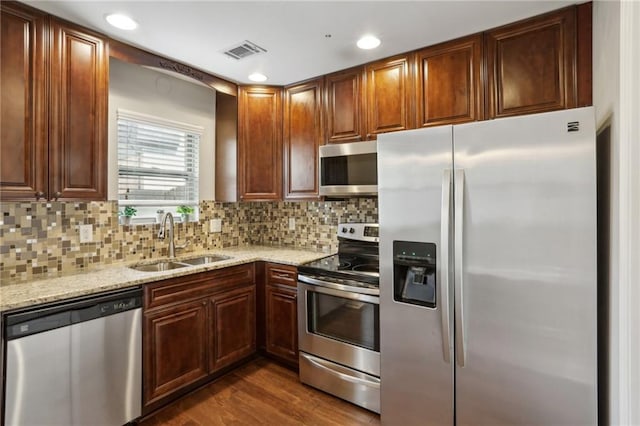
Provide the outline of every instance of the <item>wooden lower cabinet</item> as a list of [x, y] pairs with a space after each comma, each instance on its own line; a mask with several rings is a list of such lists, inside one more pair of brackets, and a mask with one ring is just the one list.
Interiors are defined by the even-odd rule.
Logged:
[[146, 406], [171, 394], [177, 390], [206, 377], [208, 373], [207, 358], [207, 299], [179, 304], [172, 307], [158, 310], [144, 316], [144, 362], [145, 366], [144, 385], [144, 399]]
[[145, 285], [143, 340], [143, 414], [147, 414], [223, 373], [226, 366], [230, 367], [253, 355], [256, 350], [256, 332], [255, 273], [254, 264], [247, 264], [160, 281]]
[[255, 286], [225, 292], [210, 298], [210, 315], [209, 326], [212, 352], [210, 358], [210, 372], [215, 372], [240, 360], [254, 353], [256, 349], [255, 295]]
[[298, 363], [297, 295], [297, 268], [293, 266], [267, 263], [265, 267], [265, 302], [265, 350], [268, 355], [292, 366], [297, 367]]
[[267, 284], [265, 292], [266, 310], [266, 352], [285, 361], [297, 365], [298, 361], [297, 311], [297, 289], [281, 285], [273, 285]]

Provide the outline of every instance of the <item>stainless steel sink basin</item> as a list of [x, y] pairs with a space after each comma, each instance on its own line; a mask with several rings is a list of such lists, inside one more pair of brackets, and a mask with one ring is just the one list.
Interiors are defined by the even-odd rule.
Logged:
[[184, 263], [172, 261], [159, 261], [154, 263], [134, 265], [129, 267], [135, 270], [145, 272], [158, 272], [176, 269], [187, 267], [192, 265]]
[[181, 263], [186, 263], [190, 265], [200, 265], [217, 262], [229, 259], [231, 258], [229, 256], [217, 255], [205, 255], [207, 256], [202, 256], [184, 260], [180, 260]]
[[129, 266], [135, 270], [145, 272], [158, 272], [182, 268], [191, 266], [200, 265], [217, 262], [231, 258], [229, 256], [217, 255], [206, 255], [178, 261], [162, 260], [154, 262]]

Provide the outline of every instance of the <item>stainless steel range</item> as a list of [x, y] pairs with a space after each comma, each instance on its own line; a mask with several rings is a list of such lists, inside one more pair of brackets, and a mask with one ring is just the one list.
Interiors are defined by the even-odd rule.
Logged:
[[380, 413], [380, 363], [378, 241], [378, 224], [347, 223], [338, 225], [339, 250], [337, 254], [298, 267], [298, 319], [300, 381], [375, 412]]

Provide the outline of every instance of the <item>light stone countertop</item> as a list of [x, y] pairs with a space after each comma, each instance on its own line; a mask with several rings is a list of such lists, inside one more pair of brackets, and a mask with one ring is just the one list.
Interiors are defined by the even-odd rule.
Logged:
[[55, 278], [51, 278], [28, 282], [17, 283], [0, 286], [0, 312], [20, 308], [113, 290], [120, 289], [180, 276], [242, 264], [258, 261], [263, 261], [294, 265], [301, 264], [329, 256], [331, 254], [302, 250], [265, 246], [240, 246], [201, 252], [192, 252], [179, 256], [174, 260], [186, 259], [211, 254], [230, 256], [228, 259], [208, 264], [187, 267], [159, 272], [141, 272], [127, 267], [134, 264], [151, 263], [161, 259], [113, 264], [82, 273]]

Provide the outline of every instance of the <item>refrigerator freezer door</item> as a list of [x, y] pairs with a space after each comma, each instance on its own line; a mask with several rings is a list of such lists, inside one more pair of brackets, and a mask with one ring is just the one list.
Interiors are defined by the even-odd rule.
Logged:
[[[452, 126], [378, 135], [380, 252], [381, 408], [382, 423], [390, 425], [453, 424], [453, 375], [452, 336], [442, 335], [452, 329], [449, 324], [443, 324], [443, 319], [453, 318], [449, 301], [444, 286], [451, 281], [442, 270], [449, 270], [442, 263], [448, 260], [448, 242], [441, 239], [443, 214], [448, 223], [449, 206], [441, 202], [449, 193], [446, 184], [453, 178], [443, 179], [443, 171], [452, 169]], [[394, 241], [432, 243], [436, 244], [436, 261], [435, 308], [421, 305], [394, 301], [393, 282], [394, 278], [393, 249]], [[408, 260], [414, 254], [406, 253]]]
[[462, 251], [462, 299], [455, 304], [464, 306], [463, 324], [456, 324], [464, 333], [466, 354], [463, 366], [456, 365], [456, 425], [548, 424], [559, 425], [588, 425], [597, 423], [596, 362], [596, 196], [594, 112], [591, 107], [458, 126], [454, 127], [454, 167], [464, 170], [463, 246]]

